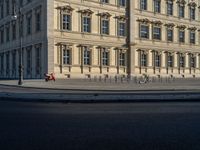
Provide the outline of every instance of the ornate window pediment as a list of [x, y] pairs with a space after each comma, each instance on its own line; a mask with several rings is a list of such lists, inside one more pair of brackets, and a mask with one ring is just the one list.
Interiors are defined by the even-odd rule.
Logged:
[[114, 17], [120, 21], [124, 22], [128, 19], [125, 15], [122, 15]]
[[198, 29], [195, 27], [188, 27], [188, 30], [195, 31]]
[[187, 27], [184, 25], [177, 25], [177, 29], [178, 28], [182, 30], [183, 30]]
[[180, 5], [185, 5], [186, 3], [186, 1], [184, 0], [177, 0], [177, 2], [176, 3]]
[[146, 24], [152, 23], [151, 22], [149, 19], [145, 18], [143, 19], [137, 19], [138, 22]]
[[97, 14], [103, 18], [108, 19], [112, 16], [111, 14], [107, 12], [105, 12]]
[[79, 10], [78, 12], [85, 16], [91, 16], [94, 12], [89, 9], [85, 9], [83, 10]]
[[189, 2], [188, 5], [190, 7], [196, 7], [198, 5], [196, 3], [192, 1], [193, 2]]
[[163, 24], [161, 21], [154, 21], [150, 22], [154, 25], [155, 25], [159, 26]]
[[176, 25], [173, 23], [166, 23], [165, 26], [169, 28], [172, 28]]
[[60, 6], [56, 8], [59, 9], [63, 12], [68, 13], [70, 13], [74, 10], [71, 6], [67, 5], [65, 6]]

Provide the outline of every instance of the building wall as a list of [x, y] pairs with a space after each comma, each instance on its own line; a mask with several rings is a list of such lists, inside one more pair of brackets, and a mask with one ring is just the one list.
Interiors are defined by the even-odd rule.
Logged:
[[[47, 50], [45, 45], [47, 40], [46, 31], [45, 20], [46, 16], [45, 7], [45, 1], [40, 0], [36, 0], [28, 2], [29, 1], [24, 0], [21, 9], [21, 15], [19, 15], [19, 1], [16, 1], [17, 6], [12, 0], [2, 0], [0, 3], [0, 7], [2, 5], [4, 6], [0, 8], [0, 12], [4, 14], [0, 16], [0, 31], [4, 31], [0, 37], [0, 49], [0, 78], [18, 78], [19, 74], [18, 71], [18, 67], [20, 62], [19, 57], [20, 59], [20, 29], [22, 32], [22, 44], [23, 66], [23, 70], [24, 78], [43, 78], [43, 73], [47, 71], [47, 66], [44, 60], [47, 58], [46, 53]], [[17, 18], [13, 18], [14, 16], [14, 7], [16, 10]], [[37, 18], [41, 18], [38, 20], [39, 24], [37, 30], [36, 28]], [[9, 11], [7, 15], [7, 11], [7, 1], [8, 1], [9, 5]], [[30, 23], [30, 30], [26, 29], [29, 27], [28, 22]], [[24, 20], [20, 25], [19, 20]], [[6, 31], [8, 26], [10, 32]], [[38, 13], [41, 17], [36, 17]], [[30, 21], [28, 21], [28, 18], [31, 18]], [[15, 27], [12, 26], [15, 24]], [[9, 36], [9, 39], [6, 38]], [[2, 10], [3, 7], [3, 11]]]
[[[118, 52], [123, 51], [126, 53], [127, 48], [126, 43], [126, 36], [117, 36], [117, 17], [121, 16], [125, 16], [125, 7], [119, 7], [116, 0], [110, 0], [108, 4], [101, 3], [99, 0], [95, 0], [91, 1], [87, 0], [75, 0], [71, 1], [69, 0], [63, 1], [59, 0], [55, 0], [54, 5], [54, 45], [54, 55], [55, 71], [58, 76], [66, 78], [69, 77], [74, 78], [78, 77], [101, 76], [109, 76], [122, 75], [126, 75], [127, 71], [126, 66], [119, 66], [118, 61]], [[71, 29], [67, 31], [62, 29], [62, 13], [67, 5], [69, 8], [67, 9], [72, 9], [70, 12], [72, 20]], [[82, 15], [88, 12], [91, 18], [91, 32], [89, 33], [83, 31]], [[103, 14], [108, 15], [109, 23], [109, 35], [101, 34], [101, 18]], [[62, 51], [62, 46], [66, 46], [71, 49], [71, 63], [67, 65], [63, 64]], [[109, 65], [103, 65], [101, 61], [102, 53], [102, 48], [106, 48], [109, 52]], [[89, 48], [90, 52], [90, 64], [86, 65], [84, 64], [83, 51], [84, 46]]]
[[[200, 51], [199, 47], [200, 41], [199, 31], [200, 27], [199, 22], [199, 6], [200, 2], [196, 0], [193, 1], [187, 0], [185, 4], [185, 17], [183, 18], [179, 17], [178, 11], [179, 9], [177, 1], [173, 1], [173, 15], [167, 15], [167, 1], [161, 0], [161, 7], [160, 5], [161, 12], [159, 13], [154, 12], [154, 0], [147, 0], [147, 10], [141, 10], [141, 0], [131, 1], [130, 10], [131, 23], [130, 42], [130, 49], [135, 54], [132, 54], [134, 58], [133, 60], [135, 65], [132, 67], [131, 74], [135, 75], [140, 74], [147, 74], [155, 76], [169, 76], [186, 77], [199, 76], [200, 71], [199, 58]], [[140, 24], [145, 24], [149, 26], [149, 38], [140, 38]], [[153, 28], [156, 24], [160, 24], [161, 32], [161, 39], [157, 40], [153, 39]], [[173, 38], [172, 42], [167, 41], [167, 32], [166, 32], [168, 24], [174, 24], [172, 28], [174, 32]], [[185, 42], [179, 42], [179, 30], [181, 26], [185, 26]], [[155, 67], [155, 61], [154, 56], [155, 52], [159, 52], [161, 55], [161, 67]], [[140, 56], [141, 52], [145, 51], [147, 55], [147, 66], [141, 66], [141, 60]], [[195, 15], [195, 21], [189, 17], [190, 12], [189, 9], [189, 5], [194, 1]], [[167, 64], [167, 60], [166, 56], [168, 52], [173, 54], [173, 66], [168, 68]], [[190, 44], [190, 33], [189, 35], [191, 29], [194, 29], [195, 35], [195, 44]], [[184, 54], [185, 63], [184, 61], [185, 66], [180, 68], [179, 61], [179, 54]], [[196, 60], [195, 67], [190, 67], [190, 56], [193, 55]]]

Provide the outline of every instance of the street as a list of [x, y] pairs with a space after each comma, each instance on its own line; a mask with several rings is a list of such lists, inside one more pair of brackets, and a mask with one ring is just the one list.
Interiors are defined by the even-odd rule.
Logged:
[[161, 103], [105, 103], [98, 104], [92, 103], [88, 104], [46, 103], [16, 102], [5, 102], [0, 102], [0, 149], [3, 150], [199, 150], [200, 148], [200, 103], [191, 103], [187, 102], [181, 103], [176, 102], [168, 103], [167, 102]]

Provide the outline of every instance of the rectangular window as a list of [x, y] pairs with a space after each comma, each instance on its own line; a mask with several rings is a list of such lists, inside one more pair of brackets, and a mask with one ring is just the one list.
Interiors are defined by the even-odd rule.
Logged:
[[41, 47], [37, 46], [39, 47], [36, 47], [35, 52], [36, 58], [35, 56], [36, 65], [36, 69], [35, 67], [36, 71], [36, 74], [39, 75], [41, 70]]
[[126, 23], [124, 22], [118, 22], [118, 36], [126, 36]]
[[102, 34], [107, 34], [108, 36], [109, 32], [109, 20], [105, 19], [102, 19], [101, 24], [101, 28]]
[[101, 0], [102, 3], [109, 3], [109, 0]]
[[161, 40], [161, 28], [159, 27], [153, 27], [153, 39], [160, 40]]
[[173, 1], [172, 0], [168, 0], [167, 3], [167, 15], [173, 15]]
[[179, 5], [179, 16], [180, 18], [184, 18], [185, 11], [185, 7], [183, 5]]
[[70, 61], [70, 50], [65, 48], [63, 50], [63, 64], [66, 65], [70, 65], [71, 64]]
[[8, 76], [9, 75], [10, 67], [10, 59], [9, 55], [10, 57], [9, 53], [6, 53], [6, 75]]
[[184, 56], [179, 56], [179, 60], [180, 58], [179, 63], [181, 68], [182, 66], [182, 69], [185, 65], [185, 60]]
[[65, 30], [71, 30], [71, 15], [67, 14], [63, 14], [63, 23], [62, 21], [63, 24], [62, 29]]
[[16, 52], [15, 50], [12, 54], [12, 75], [14, 76], [16, 73]]
[[4, 54], [1, 54], [1, 74], [5, 73], [4, 72]]
[[154, 12], [159, 13], [161, 12], [161, 4], [160, 0], [154, 0]]
[[9, 0], [7, 0], [5, 1], [6, 5], [6, 15], [9, 15], [10, 11], [10, 4]]
[[31, 73], [32, 64], [31, 61], [32, 56], [31, 55], [31, 50], [29, 47], [27, 50], [27, 57], [26, 55], [27, 59], [27, 68], [26, 72], [27, 70], [27, 75], [30, 75]]
[[32, 17], [28, 17], [27, 20], [27, 35], [30, 35], [32, 30]]
[[169, 67], [173, 67], [173, 56], [169, 54], [167, 57], [167, 66]]
[[140, 38], [149, 38], [149, 26], [147, 25], [140, 25]]
[[3, 4], [1, 4], [0, 9], [0, 18], [2, 19], [4, 16], [4, 9]]
[[90, 33], [91, 31], [91, 18], [89, 17], [83, 17], [83, 32], [85, 32]]
[[195, 44], [195, 32], [190, 31], [190, 42], [191, 44]]
[[169, 29], [168, 27], [167, 32], [167, 41], [172, 42], [173, 40], [173, 29]]
[[120, 51], [119, 62], [120, 66], [125, 66], [125, 60], [126, 54], [121, 52]]
[[190, 19], [195, 20], [195, 8], [191, 7], [190, 10]]
[[126, 5], [126, 0], [118, 0], [118, 6], [120, 6], [125, 7]]
[[179, 42], [184, 43], [185, 41], [185, 31], [179, 30]]
[[143, 52], [142, 51], [141, 58], [141, 67], [147, 67], [147, 54], [146, 54]]
[[155, 67], [160, 67], [161, 65], [161, 55], [160, 55], [156, 53], [155, 56]]
[[190, 56], [190, 66], [191, 68], [195, 68], [196, 64], [196, 58], [194, 56]]
[[6, 40], [7, 42], [10, 41], [10, 27], [8, 25], [6, 28]]
[[84, 61], [84, 65], [90, 65], [90, 51], [88, 47], [83, 47], [83, 51], [84, 55], [83, 53], [84, 56], [83, 57]]
[[12, 40], [15, 40], [16, 38], [16, 24], [13, 24], [12, 27]]
[[4, 29], [0, 30], [0, 41], [2, 45], [4, 42], [4, 30], [2, 30]]
[[147, 0], [140, 0], [140, 9], [143, 10], [147, 10]]
[[41, 31], [41, 13], [36, 13], [36, 17], [35, 15], [36, 19], [36, 23], [35, 21], [36, 27], [35, 25], [36, 29], [36, 33], [37, 31]]
[[102, 54], [102, 65], [107, 66], [109, 65], [109, 53], [107, 49], [103, 49]]

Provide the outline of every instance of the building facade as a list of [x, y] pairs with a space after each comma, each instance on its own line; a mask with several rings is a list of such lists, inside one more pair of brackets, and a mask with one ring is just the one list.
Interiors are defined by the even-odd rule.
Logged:
[[[43, 74], [54, 72], [58, 78], [88, 78], [98, 76], [106, 77], [115, 76], [139, 76], [146, 74], [159, 77], [163, 76], [190, 77], [198, 77], [200, 72], [200, 33], [199, 35], [200, 27], [200, 13], [199, 8], [200, 4], [200, 0], [115, 0], [20, 0], [0, 0], [0, 78], [18, 78], [19, 75], [18, 70], [20, 54], [22, 55], [23, 73], [25, 78], [43, 78]], [[17, 14], [17, 18], [12, 17]], [[19, 16], [19, 9], [21, 13]]]

